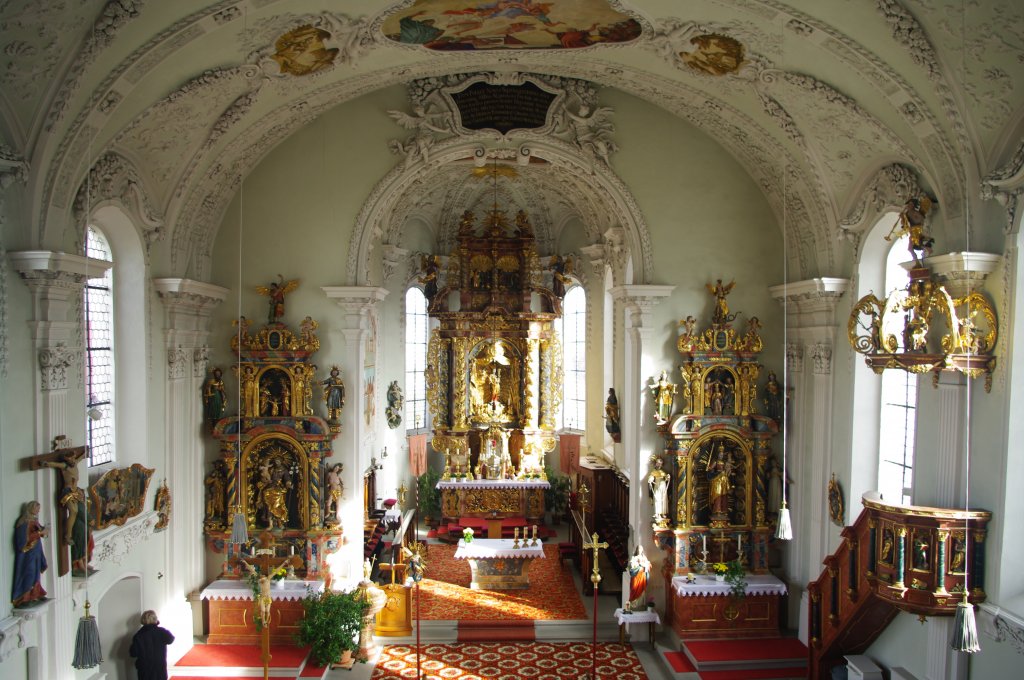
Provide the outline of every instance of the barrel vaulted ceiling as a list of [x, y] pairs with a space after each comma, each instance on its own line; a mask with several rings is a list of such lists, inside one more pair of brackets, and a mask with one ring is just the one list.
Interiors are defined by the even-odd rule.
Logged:
[[[938, 198], [944, 225], [963, 218], [965, 190], [1009, 160], [1024, 126], [1024, 4], [1013, 0], [478, 0], [236, 0], [211, 3], [194, 0], [0, 0], [0, 161], [24, 168], [35, 247], [58, 247], [81, 212], [89, 165], [94, 191], [133, 206], [147, 240], [169, 240], [176, 273], [204, 277], [217, 228], [240, 180], [279, 142], [332, 107], [379, 89], [419, 79], [466, 73], [534, 74], [587, 81], [597, 87], [596, 104], [567, 110], [580, 118], [596, 114], [613, 88], [663, 108], [711, 136], [747, 170], [782, 223], [783, 197], [801, 276], [835, 275], [887, 193], [924, 189]], [[592, 187], [538, 155], [503, 189], [502, 201], [537, 208], [538, 233], [553, 242], [562, 226], [577, 219], [595, 242], [602, 238]], [[469, 180], [450, 153], [408, 187], [417, 207], [398, 216], [431, 225], [452, 224], [464, 209], [482, 204], [488, 183]], [[396, 173], [431, 159], [407, 148], [411, 129], [418, 144], [445, 142], [411, 104], [395, 118]], [[609, 177], [615, 175], [614, 132], [591, 119], [590, 128], [559, 141]], [[514, 131], [507, 139], [482, 143], [492, 157], [517, 146]], [[284, 36], [307, 47], [290, 61], [280, 45]], [[400, 225], [382, 225], [385, 243]]]

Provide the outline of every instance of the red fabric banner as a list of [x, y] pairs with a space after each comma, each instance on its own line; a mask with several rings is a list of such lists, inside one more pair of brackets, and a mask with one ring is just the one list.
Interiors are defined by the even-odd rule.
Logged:
[[408, 435], [409, 456], [410, 468], [413, 475], [417, 477], [423, 474], [427, 468], [427, 461], [426, 456], [428, 433]]
[[560, 447], [560, 469], [563, 474], [571, 475], [575, 473], [579, 467], [580, 445], [581, 435], [564, 433], [560, 435], [559, 439]]

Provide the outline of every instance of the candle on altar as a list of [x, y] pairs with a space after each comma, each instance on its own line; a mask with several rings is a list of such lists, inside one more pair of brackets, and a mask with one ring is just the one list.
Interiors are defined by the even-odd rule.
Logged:
[[742, 551], [742, 533], [738, 533], [737, 536], [737, 548], [738, 556]]
[[519, 529], [520, 528], [516, 527], [514, 529], [514, 537], [517, 542], [519, 538]]
[[290, 548], [290, 555], [294, 556], [295, 552], [295, 548], [294, 545], [291, 545]]
[[537, 526], [535, 523], [532, 527], [533, 532], [532, 535], [533, 540], [536, 541], [537, 537]]
[[706, 544], [706, 534], [702, 534], [702, 548], [703, 552], [707, 553]]

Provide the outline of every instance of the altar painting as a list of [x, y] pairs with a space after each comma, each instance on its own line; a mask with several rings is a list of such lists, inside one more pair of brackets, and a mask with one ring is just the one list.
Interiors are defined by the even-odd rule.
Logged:
[[579, 48], [604, 43], [611, 44], [629, 42], [641, 36], [641, 26], [634, 18], [613, 8], [607, 0], [421, 0], [417, 0], [412, 5], [391, 15], [384, 21], [382, 29], [386, 37], [400, 43], [421, 45], [434, 50], [521, 49]]

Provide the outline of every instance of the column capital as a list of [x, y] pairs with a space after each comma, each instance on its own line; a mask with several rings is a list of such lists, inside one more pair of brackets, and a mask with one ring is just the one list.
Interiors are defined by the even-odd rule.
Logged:
[[165, 309], [165, 331], [179, 335], [201, 335], [202, 338], [175, 337], [175, 344], [186, 344], [190, 346], [201, 344], [208, 332], [208, 322], [213, 312], [223, 301], [229, 293], [228, 289], [208, 283], [181, 278], [153, 278], [153, 285]]
[[40, 349], [38, 353], [38, 357], [41, 374], [41, 387], [42, 391], [63, 390], [68, 388], [67, 371], [70, 366], [78, 361], [80, 353], [77, 349], [69, 348], [61, 342], [53, 346]]
[[346, 327], [353, 328], [365, 328], [366, 320], [369, 314], [374, 312], [378, 304], [385, 299], [389, 292], [386, 288], [367, 286], [325, 286], [320, 288], [328, 298], [332, 300], [344, 311]]
[[786, 359], [788, 372], [793, 373], [799, 373], [803, 371], [804, 348], [802, 344], [795, 342], [789, 342], [786, 346]]
[[832, 366], [832, 347], [831, 342], [818, 342], [811, 346], [811, 355], [813, 362], [813, 370], [816, 375], [827, 375], [831, 374]]
[[675, 285], [629, 284], [613, 287], [609, 292], [614, 300], [622, 302], [626, 307], [633, 328], [644, 328], [650, 326], [652, 312], [662, 300], [674, 291]]
[[70, 342], [77, 324], [74, 313], [80, 306], [82, 291], [87, 279], [100, 278], [112, 267], [112, 262], [59, 252], [45, 251], [21, 251], [8, 253], [12, 264], [32, 293], [33, 299], [33, 317], [30, 324], [37, 348]]
[[949, 293], [955, 298], [964, 297], [969, 293], [982, 287], [988, 275], [998, 266], [1002, 259], [1001, 255], [979, 252], [954, 252], [925, 258], [924, 262], [936, 275]]

